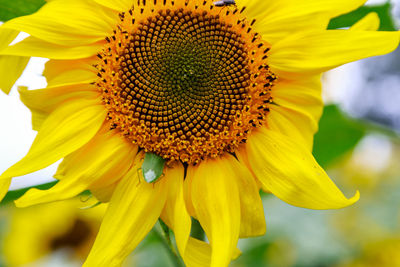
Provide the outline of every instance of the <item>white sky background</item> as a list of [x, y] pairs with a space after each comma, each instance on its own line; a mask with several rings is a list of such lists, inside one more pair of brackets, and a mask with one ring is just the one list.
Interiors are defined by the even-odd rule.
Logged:
[[[18, 89], [14, 87], [8, 96], [0, 92], [0, 125], [2, 125], [0, 133], [0, 173], [4, 172], [8, 167], [15, 163], [27, 153], [37, 133], [31, 129], [31, 115], [29, 109], [25, 107], [19, 99]], [[27, 85], [31, 88], [41, 88], [46, 86], [45, 78], [41, 76], [46, 59], [37, 58], [33, 58], [29, 63], [27, 68], [17, 82], [18, 85]], [[32, 185], [48, 182], [52, 180], [52, 176], [56, 169], [56, 165], [51, 167], [25, 176], [14, 178], [11, 189], [15, 189]]]
[[[19, 95], [15, 86], [8, 96], [0, 92], [0, 123], [1, 127], [0, 136], [0, 173], [4, 172], [7, 168], [22, 158], [28, 151], [30, 146], [37, 133], [31, 129], [31, 116], [29, 111], [22, 103], [19, 99]], [[338, 103], [346, 109], [350, 103], [349, 99], [356, 97], [368, 78], [363, 71], [363, 65], [365, 61], [348, 64], [330, 72], [325, 78], [324, 98], [329, 102]], [[41, 75], [46, 59], [34, 58], [29, 63], [27, 68], [21, 77], [17, 82], [17, 85], [25, 85], [32, 89], [42, 88], [46, 86], [45, 80]], [[28, 175], [20, 177], [14, 178], [10, 189], [16, 189], [52, 181], [52, 176], [56, 171], [57, 163], [45, 169]], [[398, 75], [384, 81], [385, 86], [400, 90], [399, 86], [400, 82], [400, 75]], [[400, 113], [400, 93], [397, 94], [398, 99], [393, 100], [394, 105], [388, 105], [388, 108], [398, 108]], [[394, 12], [399, 19], [400, 15], [400, 0], [393, 0], [396, 4]], [[387, 1], [382, 0], [368, 1], [368, 4], [380, 4]]]

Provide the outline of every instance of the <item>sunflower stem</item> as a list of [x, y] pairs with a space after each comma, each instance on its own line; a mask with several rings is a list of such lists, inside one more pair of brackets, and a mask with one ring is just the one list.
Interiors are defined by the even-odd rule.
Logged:
[[162, 230], [162, 234], [158, 233], [160, 238], [163, 242], [163, 243], [167, 250], [173, 262], [175, 267], [182, 267], [184, 266], [171, 239], [171, 231], [167, 225], [160, 219], [159, 218], [159, 223], [161, 227]]

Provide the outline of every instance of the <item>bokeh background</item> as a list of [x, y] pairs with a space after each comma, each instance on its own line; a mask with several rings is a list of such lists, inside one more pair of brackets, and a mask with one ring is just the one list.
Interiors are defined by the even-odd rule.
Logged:
[[[314, 155], [330, 176], [349, 197], [358, 189], [361, 193], [361, 199], [354, 205], [346, 209], [331, 211], [316, 211], [293, 207], [268, 194], [262, 194], [267, 224], [267, 234], [262, 237], [242, 240], [238, 243], [243, 255], [230, 266], [313, 267], [400, 267], [400, 48], [389, 55], [367, 59], [340, 67], [323, 75], [325, 110], [320, 122], [320, 131], [315, 135]], [[73, 200], [17, 210], [11, 200], [24, 193], [27, 187], [39, 185], [41, 189], [51, 186], [57, 163], [45, 169], [13, 180], [11, 191], [0, 205], [0, 266], [80, 266], [90, 247], [107, 205], [96, 206], [90, 195], [83, 195]], [[9, 96], [0, 93], [0, 173], [25, 155], [36, 134], [31, 128], [29, 111], [21, 104], [15, 87]], [[377, 12], [381, 20], [380, 30], [397, 30], [400, 25], [400, 0], [387, 1], [368, 1], [366, 6], [331, 21], [329, 28], [347, 28], [370, 12]], [[127, 261], [126, 266], [174, 266], [157, 225]], [[10, 0], [0, 0], [0, 21], [5, 21], [13, 17], [34, 12], [45, 0], [16, 0], [12, 2], [14, 6], [10, 10]], [[41, 76], [45, 59], [33, 58], [17, 84], [37, 88], [46, 87], [45, 79]], [[18, 38], [27, 37], [22, 33]]]

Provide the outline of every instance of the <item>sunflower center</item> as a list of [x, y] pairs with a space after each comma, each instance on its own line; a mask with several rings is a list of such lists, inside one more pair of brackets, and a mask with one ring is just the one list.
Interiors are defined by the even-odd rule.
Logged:
[[226, 25], [213, 16], [181, 10], [172, 11], [168, 10], [163, 10], [153, 17], [149, 17], [147, 21], [138, 27], [121, 56], [120, 82], [122, 103], [126, 103], [130, 112], [142, 123], [151, 128], [157, 128], [158, 133], [163, 139], [169, 134], [174, 135], [180, 139], [189, 140], [191, 136], [204, 137], [224, 128], [230, 124], [235, 114], [242, 109], [248, 96], [246, 88], [249, 82], [249, 72], [244, 44], [232, 30]]
[[148, 10], [149, 15], [136, 22], [134, 10], [121, 14], [121, 23], [111, 38], [106, 38], [108, 43], [100, 55], [99, 78], [97, 85], [101, 88], [105, 104], [109, 110], [108, 117], [112, 129], [118, 129], [130, 140], [146, 150], [153, 152], [169, 160], [179, 160], [193, 164], [197, 163], [207, 157], [215, 157], [224, 152], [233, 152], [240, 143], [244, 142], [249, 131], [262, 123], [268, 110], [267, 105], [271, 99], [269, 92], [275, 78], [266, 64], [268, 45], [261, 41], [239, 14], [238, 9], [234, 12], [227, 10], [226, 19], [221, 19], [220, 12], [216, 12], [213, 5], [201, 10], [188, 4], [185, 8], [163, 8]]
[[66, 233], [51, 240], [50, 245], [51, 249], [55, 251], [56, 250], [62, 248], [66, 248], [68, 247], [77, 249], [86, 242], [88, 241], [92, 233], [91, 229], [87, 222], [77, 219], [71, 227]]

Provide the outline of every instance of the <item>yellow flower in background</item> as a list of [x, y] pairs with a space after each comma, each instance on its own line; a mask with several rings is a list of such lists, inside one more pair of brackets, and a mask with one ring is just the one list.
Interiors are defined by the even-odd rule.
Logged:
[[[33, 15], [11, 20], [0, 27], [0, 38], [10, 43], [17, 32], [27, 32], [31, 36], [16, 44], [0, 46], [0, 71], [9, 68], [7, 78], [0, 86], [7, 93], [25, 65], [25, 57], [35, 56], [49, 58], [44, 74], [48, 82], [47, 88], [35, 90], [20, 89], [21, 100], [31, 109], [33, 128], [39, 132], [27, 156], [1, 175], [0, 194], [5, 195], [11, 178], [37, 171], [63, 158], [55, 176], [60, 181], [48, 191], [32, 189], [15, 203], [20, 207], [70, 198], [89, 188], [101, 201], [110, 203], [97, 238], [84, 266], [118, 266], [146, 235], [160, 217], [174, 232], [179, 252], [188, 266], [227, 266], [236, 253], [238, 238], [265, 234], [265, 223], [259, 189], [269, 192], [290, 204], [311, 209], [342, 208], [357, 201], [358, 193], [348, 200], [329, 178], [311, 155], [312, 141], [322, 109], [320, 77], [322, 72], [351, 61], [390, 52], [398, 46], [400, 33], [367, 31], [369, 24], [350, 30], [325, 30], [331, 18], [355, 9], [366, 1], [321, 0], [237, 1], [236, 5], [219, 6], [208, 0], [146, 0], [141, 1], [79, 0], [53, 0]], [[146, 183], [140, 173], [145, 152], [152, 152], [167, 160], [163, 175], [156, 183]], [[210, 245], [190, 237], [191, 217], [197, 218], [206, 232]]]
[[11, 206], [2, 208], [3, 215], [7, 212], [7, 216], [2, 216], [2, 220], [6, 220], [3, 229], [6, 234], [2, 241], [3, 254], [6, 266], [24, 266], [30, 264], [29, 266], [41, 266], [40, 263], [44, 264], [46, 259], [56, 252], [63, 253], [65, 260], [69, 259], [70, 262], [83, 262], [88, 254], [93, 243], [100, 226], [101, 221], [106, 210], [106, 205], [100, 205], [96, 207], [83, 210], [78, 208], [85, 204], [78, 197], [73, 199], [20, 209], [11, 208]]
[[377, 266], [382, 267], [389, 267], [400, 266], [400, 240], [397, 238], [388, 238], [386, 239], [377, 241], [373, 241], [364, 245], [360, 254], [356, 259], [350, 260], [348, 262], [336, 265], [336, 267], [373, 267]]

